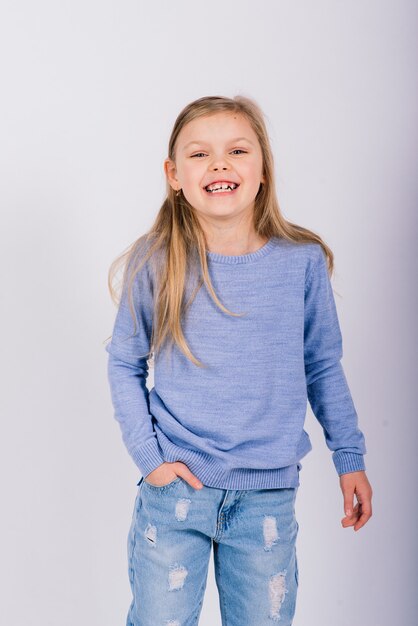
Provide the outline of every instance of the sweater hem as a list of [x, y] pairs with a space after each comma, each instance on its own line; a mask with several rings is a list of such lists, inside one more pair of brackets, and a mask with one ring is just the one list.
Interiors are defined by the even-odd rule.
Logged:
[[213, 457], [200, 451], [182, 448], [171, 442], [166, 436], [159, 432], [159, 443], [167, 462], [174, 462], [179, 461], [185, 463], [192, 472], [205, 486], [214, 488], [239, 490], [262, 489], [293, 488], [299, 487], [299, 472], [302, 467], [301, 463], [297, 463], [283, 467], [271, 469], [240, 468], [228, 469], [222, 468]]

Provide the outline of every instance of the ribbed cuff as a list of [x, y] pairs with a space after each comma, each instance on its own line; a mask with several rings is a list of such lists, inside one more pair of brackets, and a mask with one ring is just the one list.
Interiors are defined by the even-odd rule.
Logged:
[[335, 467], [339, 475], [352, 472], [365, 470], [364, 455], [355, 453], [339, 450], [334, 452], [332, 456]]
[[135, 463], [144, 477], [145, 477], [165, 461], [161, 453], [161, 449], [159, 446], [156, 435], [154, 437], [141, 447], [131, 452], [131, 455]]

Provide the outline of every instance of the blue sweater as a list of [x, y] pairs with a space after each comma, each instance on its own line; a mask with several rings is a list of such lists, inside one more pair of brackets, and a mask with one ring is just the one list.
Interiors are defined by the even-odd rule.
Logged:
[[169, 356], [166, 348], [155, 360], [153, 389], [147, 388], [149, 342], [153, 318], [154, 275], [148, 260], [136, 278], [134, 293], [135, 309], [139, 328], [133, 337], [133, 324], [124, 289], [117, 313], [111, 341], [107, 344], [109, 380], [115, 419], [119, 422], [125, 447], [144, 477], [165, 461], [182, 461], [207, 486], [228, 489], [260, 489], [299, 486], [300, 461], [312, 448], [308, 433], [303, 429], [308, 402], [321, 426], [338, 475], [364, 469], [365, 441], [342, 366], [342, 338], [324, 252], [318, 243], [295, 243], [273, 236], [263, 247], [248, 255], [228, 256], [207, 251], [208, 266], [214, 288], [221, 302], [232, 312], [246, 315], [234, 318], [218, 309], [203, 284], [185, 315], [182, 327], [191, 352], [207, 366], [199, 369], [174, 345]]

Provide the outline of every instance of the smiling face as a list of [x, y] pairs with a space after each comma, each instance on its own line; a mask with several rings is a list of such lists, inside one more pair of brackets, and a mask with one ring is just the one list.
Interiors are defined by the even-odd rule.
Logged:
[[168, 158], [164, 163], [164, 168], [170, 184], [175, 190], [182, 189], [184, 196], [201, 217], [227, 217], [236, 216], [245, 212], [253, 212], [255, 198], [261, 183], [264, 183], [262, 154], [258, 139], [248, 120], [239, 113], [221, 112], [192, 120], [183, 127], [177, 139], [175, 158], [175, 163]]

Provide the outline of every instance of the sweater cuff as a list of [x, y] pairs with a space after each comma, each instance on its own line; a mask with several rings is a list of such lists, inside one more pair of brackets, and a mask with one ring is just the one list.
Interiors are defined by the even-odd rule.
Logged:
[[141, 447], [132, 451], [131, 455], [135, 463], [144, 477], [145, 477], [160, 465], [165, 462], [165, 460], [162, 455], [156, 436], [155, 436]]
[[356, 453], [348, 452], [341, 450], [334, 452], [332, 456], [335, 467], [339, 475], [352, 472], [365, 470], [364, 455]]

